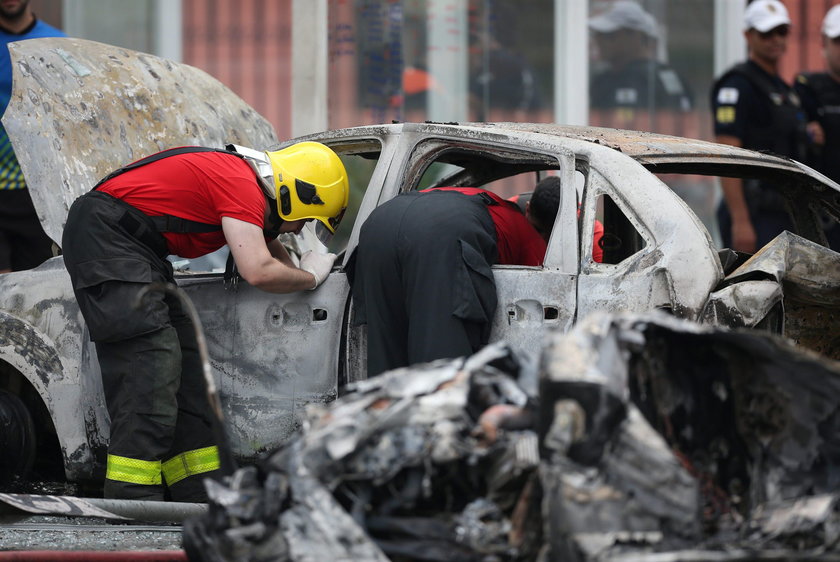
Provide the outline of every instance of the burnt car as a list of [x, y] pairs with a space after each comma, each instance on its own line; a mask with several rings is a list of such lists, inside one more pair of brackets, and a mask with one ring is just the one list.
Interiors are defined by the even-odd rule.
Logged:
[[[243, 283], [227, 284], [222, 273], [185, 268], [177, 276], [200, 316], [235, 455], [246, 460], [285, 441], [299, 422], [305, 404], [332, 401], [344, 385], [365, 377], [365, 328], [356, 325], [345, 268], [356, 245], [361, 224], [373, 209], [401, 192], [437, 186], [479, 186], [508, 194], [512, 188], [526, 191], [547, 173], [559, 175], [566, 186], [542, 267], [494, 266], [499, 301], [490, 339], [503, 340], [527, 358], [537, 359], [546, 332], [569, 330], [577, 320], [597, 311], [666, 311], [674, 316], [719, 326], [756, 327], [787, 336], [830, 357], [838, 358], [838, 305], [840, 301], [840, 256], [826, 247], [820, 221], [840, 218], [840, 185], [796, 161], [698, 140], [620, 130], [523, 123], [402, 123], [338, 129], [280, 142], [269, 124], [231, 92], [197, 69], [141, 53], [79, 39], [49, 38], [12, 44], [15, 90], [4, 120], [47, 233], [58, 243], [70, 203], [112, 169], [157, 150], [185, 144], [220, 146], [230, 143], [274, 150], [305, 139], [323, 142], [339, 153], [351, 177], [351, 198], [345, 218], [327, 247], [341, 255], [327, 281], [318, 290], [282, 295], [265, 293]], [[25, 471], [36, 457], [74, 481], [96, 480], [103, 470], [108, 423], [96, 359], [60, 256], [33, 270], [0, 276], [0, 387], [14, 430], [5, 438], [21, 444], [18, 471]], [[706, 226], [669, 185], [697, 176], [772, 177], [781, 184], [798, 232], [784, 233], [751, 257], [716, 247]], [[604, 226], [602, 261], [591, 258], [596, 220]], [[312, 232], [292, 244], [320, 244]]]

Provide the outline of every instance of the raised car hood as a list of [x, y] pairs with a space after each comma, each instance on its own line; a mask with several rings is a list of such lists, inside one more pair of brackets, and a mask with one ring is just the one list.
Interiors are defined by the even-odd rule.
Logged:
[[226, 86], [199, 69], [143, 53], [92, 41], [70, 38], [43, 38], [9, 44], [13, 70], [13, 89], [11, 101], [2, 119], [19, 160], [39, 216], [47, 234], [59, 245], [69, 205], [113, 169], [151, 153], [174, 146], [199, 145], [222, 147], [229, 142], [263, 149], [277, 144], [278, 140], [272, 125]]

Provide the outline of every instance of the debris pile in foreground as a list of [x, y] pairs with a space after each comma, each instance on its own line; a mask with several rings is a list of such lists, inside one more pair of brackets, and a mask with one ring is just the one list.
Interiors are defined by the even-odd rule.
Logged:
[[786, 557], [835, 558], [840, 554], [840, 493], [840, 365], [798, 349], [785, 340], [757, 332], [717, 330], [663, 316], [596, 316], [580, 323], [572, 332], [548, 337], [540, 363], [539, 398], [525, 392], [528, 370], [505, 345], [492, 345], [466, 360], [442, 361], [395, 371], [357, 384], [337, 402], [310, 410], [301, 430], [284, 447], [219, 483], [208, 481], [210, 511], [184, 524], [184, 545], [191, 560], [628, 560], [655, 553], [658, 560], [708, 559], [738, 560]]

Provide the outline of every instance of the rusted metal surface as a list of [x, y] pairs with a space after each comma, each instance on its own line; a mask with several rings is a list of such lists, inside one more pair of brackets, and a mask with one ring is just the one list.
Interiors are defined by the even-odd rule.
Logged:
[[70, 38], [43, 38], [10, 44], [15, 87], [3, 121], [21, 165], [34, 202], [47, 234], [59, 245], [67, 211], [72, 201], [112, 170], [149, 154], [174, 146], [201, 145], [220, 147], [232, 143], [263, 149], [277, 143], [276, 133], [270, 124], [228, 88], [201, 70], [151, 55], [87, 40]]
[[243, 282], [227, 290], [220, 275], [182, 278], [181, 285], [196, 307], [203, 327], [211, 362], [221, 396], [227, 430], [234, 452], [241, 457], [251, 458], [260, 450], [278, 445], [298, 426], [305, 404], [326, 402], [336, 398], [339, 346], [345, 304], [349, 289], [345, 273], [333, 272], [319, 290], [282, 295], [263, 292]]
[[784, 305], [784, 316], [785, 324], [784, 333], [798, 344], [824, 356], [840, 361], [840, 306], [826, 306], [795, 301], [786, 299]]

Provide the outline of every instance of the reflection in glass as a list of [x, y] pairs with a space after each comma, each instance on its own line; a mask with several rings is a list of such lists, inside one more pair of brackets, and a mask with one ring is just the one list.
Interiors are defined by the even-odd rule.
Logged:
[[553, 24], [554, 0], [404, 0], [400, 2], [382, 2], [378, 0], [356, 0], [352, 2], [330, 2], [329, 46], [331, 87], [329, 104], [331, 128], [396, 121], [507, 121], [552, 122], [554, 36]]
[[[701, 139], [711, 139], [708, 99], [695, 92], [706, 92], [713, 79], [714, 44], [711, 30], [714, 0], [590, 0], [590, 108], [589, 121], [592, 125], [661, 133]], [[709, 178], [698, 175], [662, 178], [695, 212], [711, 233], [716, 234], [717, 228], [714, 210], [719, 196], [718, 186]]]

